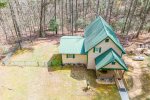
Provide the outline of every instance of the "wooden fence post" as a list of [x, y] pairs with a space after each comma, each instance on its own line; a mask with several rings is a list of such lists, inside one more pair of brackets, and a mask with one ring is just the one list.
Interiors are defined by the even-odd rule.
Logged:
[[38, 68], [39, 66], [39, 62], [37, 62]]
[[24, 64], [26, 67], [26, 62], [24, 60]]

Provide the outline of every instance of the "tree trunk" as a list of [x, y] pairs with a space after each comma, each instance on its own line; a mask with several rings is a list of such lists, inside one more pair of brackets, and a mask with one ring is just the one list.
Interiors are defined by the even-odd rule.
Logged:
[[136, 7], [137, 3], [137, 0], [134, 0], [133, 8], [131, 13], [129, 17], [129, 22], [127, 28], [127, 34], [126, 32], [127, 36], [129, 32], [131, 27], [131, 23], [134, 17], [134, 15], [137, 5]]
[[97, 0], [97, 4], [96, 11], [96, 17], [100, 16], [99, 15], [99, 0]]
[[109, 15], [109, 25], [111, 22], [111, 17], [113, 9], [114, 0], [111, 1], [110, 9], [109, 12], [110, 10]]
[[77, 24], [78, 16], [78, 1], [76, 0], [76, 10], [75, 23], [75, 34], [78, 30], [78, 26]]
[[39, 29], [40, 33], [39, 36], [42, 37], [43, 37], [43, 22], [42, 24], [43, 20], [43, 0], [41, 0], [41, 4], [40, 15], [40, 31]]
[[144, 24], [146, 20], [146, 18], [150, 10], [149, 1], [150, 0], [147, 0], [146, 4], [144, 8], [145, 9], [141, 11], [143, 11], [143, 14], [140, 15], [144, 15], [140, 18], [142, 18], [140, 25], [140, 26], [135, 37], [136, 38], [138, 38], [142, 29], [143, 29]]
[[[46, 25], [46, 4], [43, 8], [43, 29], [44, 35], [45, 35]], [[44, 5], [46, 2], [46, 0], [44, 0]], [[45, 36], [44, 36], [44, 37], [45, 37]]]
[[71, 7], [72, 5], [71, 9], [72, 7], [71, 11], [72, 15], [71, 22], [72, 26], [71, 24], [71, 31], [73, 36], [73, 0], [71, 2]]
[[133, 3], [134, 0], [132, 0], [130, 5], [128, 13], [125, 21], [124, 26], [122, 30], [122, 33], [126, 32], [125, 31], [126, 26], [128, 19], [128, 18], [130, 14], [130, 13]]
[[4, 21], [2, 18], [2, 14], [0, 10], [0, 16], [1, 14], [0, 19], [0, 24], [2, 28], [5, 35], [6, 41], [8, 41], [8, 38], [6, 29]]
[[[56, 3], [57, 5], [56, 1], [57, 0], [55, 0], [54, 5], [55, 10], [54, 13], [55, 21], [57, 20], [56, 13], [57, 7]], [[56, 36], [58, 34], [58, 30], [56, 26], [56, 30], [55, 28], [56, 31], [55, 32]]]
[[13, 7], [10, 2], [9, 0], [8, 4], [9, 2], [9, 6], [10, 10], [13, 23], [14, 27], [17, 37], [17, 41], [19, 45], [19, 48], [22, 49], [21, 43], [22, 41], [20, 30], [18, 25], [14, 11]]
[[3, 20], [0, 18], [0, 24], [2, 28], [5, 35], [6, 41], [8, 41], [8, 38], [5, 25]]
[[85, 18], [84, 13], [84, 5], [85, 1], [83, 0], [83, 20]]
[[72, 3], [72, 0], [69, 0], [69, 11], [70, 9], [69, 14], [69, 22], [70, 26], [69, 24], [69, 30], [71, 33], [72, 34], [73, 34], [72, 29], [72, 5], [71, 7]]
[[107, 0], [106, 1], [106, 13], [105, 17], [106, 21], [109, 13], [108, 11], [109, 11], [110, 0], [108, 0], [108, 4], [107, 1]]
[[62, 12], [61, 10], [62, 14], [61, 12], [62, 18], [62, 36], [63, 34], [63, 28], [64, 27], [63, 23], [64, 25], [63, 20], [63, 12], [64, 14], [63, 9], [63, 0], [61, 0], [61, 8]]

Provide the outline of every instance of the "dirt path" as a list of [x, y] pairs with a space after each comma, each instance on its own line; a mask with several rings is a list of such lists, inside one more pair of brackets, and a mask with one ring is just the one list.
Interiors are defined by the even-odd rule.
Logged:
[[129, 93], [130, 98], [133, 98], [141, 94], [142, 92], [142, 84], [140, 80], [141, 74], [142, 76], [142, 71], [139, 65], [139, 63], [134, 61], [130, 58], [125, 57], [125, 61], [133, 67], [132, 77], [133, 79], [133, 87], [129, 90], [128, 94]]

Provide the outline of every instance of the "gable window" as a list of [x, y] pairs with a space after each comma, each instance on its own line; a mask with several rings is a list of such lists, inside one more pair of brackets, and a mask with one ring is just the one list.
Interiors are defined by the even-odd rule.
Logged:
[[116, 62], [114, 61], [113, 60], [112, 65], [115, 65]]
[[73, 54], [67, 54], [67, 58], [75, 58], [75, 55]]
[[101, 53], [101, 47], [97, 48], [98, 47], [94, 47], [93, 52], [96, 53]]
[[105, 39], [105, 42], [109, 42], [109, 39]]

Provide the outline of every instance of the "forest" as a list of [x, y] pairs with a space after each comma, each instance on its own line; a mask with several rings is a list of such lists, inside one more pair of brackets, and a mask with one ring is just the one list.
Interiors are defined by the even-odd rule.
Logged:
[[32, 41], [32, 38], [37, 37], [45, 37], [51, 35], [51, 34], [56, 35], [75, 35], [80, 34], [81, 36], [83, 32], [87, 25], [99, 15], [103, 17], [110, 24], [117, 34], [118, 34], [125, 37], [133, 39], [134, 38], [138, 38], [141, 33], [146, 33], [147, 35], [150, 31], [150, 13], [149, 15], [150, 9], [150, 1], [148, 0], [0, 0], [0, 39], [1, 43], [17, 43], [21, 44], [21, 42], [25, 40], [28, 41]]

